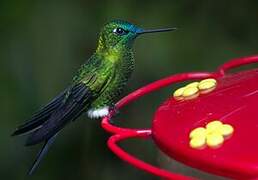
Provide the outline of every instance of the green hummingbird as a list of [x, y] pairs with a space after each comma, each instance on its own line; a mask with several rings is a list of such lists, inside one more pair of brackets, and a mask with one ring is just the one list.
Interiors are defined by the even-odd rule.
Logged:
[[135, 64], [132, 47], [135, 39], [140, 35], [147, 33], [163, 32], [175, 30], [177, 28], [172, 28], [148, 30], [142, 29], [131, 23], [121, 20], [114, 20], [105, 24], [100, 33], [97, 48], [94, 54], [82, 65], [73, 79], [69, 87], [59, 94], [51, 101], [36, 112], [29, 121], [18, 127], [13, 134], [14, 135], [29, 134], [25, 145], [28, 146], [44, 142], [44, 144], [32, 166], [29, 171], [29, 174], [32, 174], [48, 150], [50, 146], [54, 141], [57, 135], [68, 123], [73, 121], [86, 112], [89, 118], [100, 118], [108, 115], [110, 109], [115, 108], [114, 105], [125, 86], [133, 71]]

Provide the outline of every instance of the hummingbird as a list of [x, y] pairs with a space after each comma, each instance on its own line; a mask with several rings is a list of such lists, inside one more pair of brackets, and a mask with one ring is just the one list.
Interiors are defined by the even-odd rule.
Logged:
[[133, 49], [133, 44], [135, 39], [142, 34], [151, 33], [171, 31], [175, 30], [176, 28], [153, 29], [147, 30], [141, 28], [129, 22], [121, 20], [113, 20], [104, 25], [104, 26], [100, 32], [96, 50], [90, 58], [81, 66], [68, 87], [44, 106], [37, 111], [28, 121], [21, 125], [14, 131], [13, 136], [19, 135], [28, 134], [25, 146], [29, 146], [44, 142], [44, 144], [38, 153], [28, 173], [30, 176], [35, 170], [39, 164], [58, 134], [65, 126], [74, 121], [80, 116], [85, 113], [90, 118], [97, 119], [108, 115], [110, 110], [114, 110], [115, 108], [114, 104], [118, 99], [126, 85], [135, 67], [135, 63]]

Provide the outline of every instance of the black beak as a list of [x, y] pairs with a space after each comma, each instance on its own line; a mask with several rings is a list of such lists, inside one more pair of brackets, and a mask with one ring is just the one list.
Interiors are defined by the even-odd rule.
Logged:
[[163, 28], [165, 29], [160, 29], [146, 30], [141, 29], [136, 33], [138, 34], [141, 35], [139, 34], [151, 33], [162, 32], [173, 31], [177, 29], [178, 28]]

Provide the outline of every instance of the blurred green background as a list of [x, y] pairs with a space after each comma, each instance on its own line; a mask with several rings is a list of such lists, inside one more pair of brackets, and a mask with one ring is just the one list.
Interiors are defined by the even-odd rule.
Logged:
[[[11, 138], [10, 135], [16, 126], [24, 122], [35, 111], [68, 85], [77, 69], [94, 51], [99, 31], [103, 24], [112, 19], [125, 19], [145, 28], [170, 27], [179, 27], [179, 31], [141, 36], [135, 44], [136, 69], [124, 95], [151, 82], [175, 73], [193, 71], [212, 71], [220, 64], [232, 58], [255, 54], [258, 50], [257, 32], [258, 0], [210, 1], [190, 0], [172, 1], [126, 1], [108, 0], [104, 1], [68, 0], [59, 1], [55, 0], [36, 1], [32, 0], [0, 0], [0, 99], [0, 112], [1, 116], [0, 129], [0, 178], [11, 180], [29, 179], [38, 180], [74, 179], [78, 180], [95, 179], [101, 180], [132, 179], [159, 179], [136, 169], [120, 160], [107, 149], [106, 142], [109, 135], [100, 128], [100, 121], [89, 120], [84, 114], [79, 120], [72, 124], [63, 131], [35, 174], [29, 178], [25, 176], [40, 146], [28, 148], [23, 146], [25, 137]], [[152, 118], [156, 108], [171, 94], [173, 87], [169, 87], [141, 99], [122, 110], [115, 121], [119, 125], [129, 127], [150, 127]], [[121, 144], [124, 148], [149, 162], [159, 165], [160, 161], [158, 150], [151, 141], [131, 140]]]

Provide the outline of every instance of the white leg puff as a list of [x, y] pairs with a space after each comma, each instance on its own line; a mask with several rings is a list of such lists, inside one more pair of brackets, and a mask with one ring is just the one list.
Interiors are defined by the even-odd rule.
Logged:
[[93, 119], [94, 118], [100, 118], [105, 116], [108, 115], [109, 111], [109, 107], [105, 106], [107, 107], [104, 107], [96, 109], [91, 109], [87, 111], [88, 117]]

